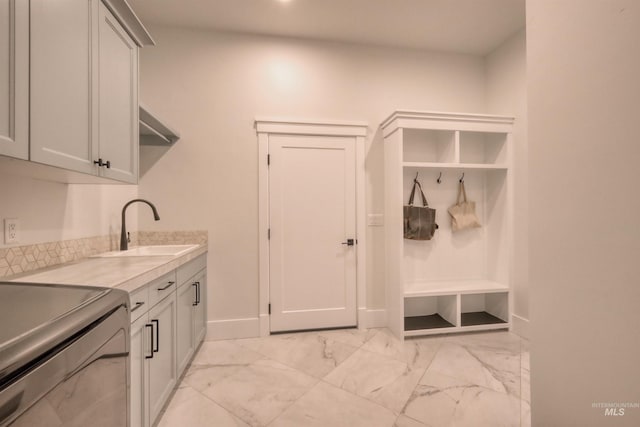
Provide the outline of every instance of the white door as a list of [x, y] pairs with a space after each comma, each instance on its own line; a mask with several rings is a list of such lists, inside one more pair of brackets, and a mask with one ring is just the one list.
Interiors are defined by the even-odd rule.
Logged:
[[[272, 332], [350, 326], [356, 326], [356, 225], [355, 138], [287, 135], [272, 135], [269, 139], [270, 267], [270, 301], [271, 307], [270, 328]], [[346, 244], [352, 238], [354, 245]]]

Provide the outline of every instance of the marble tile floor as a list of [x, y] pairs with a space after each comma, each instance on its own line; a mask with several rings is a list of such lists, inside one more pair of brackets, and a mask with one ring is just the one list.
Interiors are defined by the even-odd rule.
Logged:
[[184, 426], [197, 427], [203, 426], [336, 427], [412, 427], [471, 426], [475, 427], [530, 426], [529, 391], [529, 343], [514, 334], [505, 331], [413, 338], [400, 342], [386, 329], [347, 329], [296, 333], [249, 339], [204, 342], [158, 423], [162, 427]]

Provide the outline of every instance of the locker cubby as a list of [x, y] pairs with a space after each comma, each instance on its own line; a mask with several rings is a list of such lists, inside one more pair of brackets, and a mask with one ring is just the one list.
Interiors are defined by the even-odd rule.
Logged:
[[509, 300], [507, 291], [497, 293], [461, 294], [461, 326], [465, 327], [485, 325], [500, 325], [508, 322], [509, 310]]
[[405, 298], [404, 303], [404, 311], [405, 315], [404, 322], [404, 327], [405, 331], [427, 330], [431, 329], [450, 328], [455, 328], [457, 321], [457, 304], [455, 295], [445, 295], [443, 296], [427, 296], [411, 298]]
[[505, 165], [507, 162], [507, 147], [506, 143], [507, 135], [503, 133], [479, 132], [461, 131], [459, 134], [459, 143], [460, 163], [465, 164], [494, 165]]
[[414, 129], [405, 129], [403, 132], [404, 145], [403, 146], [403, 162], [449, 163], [455, 161], [456, 149], [455, 151], [456, 136], [454, 131], [442, 130]]

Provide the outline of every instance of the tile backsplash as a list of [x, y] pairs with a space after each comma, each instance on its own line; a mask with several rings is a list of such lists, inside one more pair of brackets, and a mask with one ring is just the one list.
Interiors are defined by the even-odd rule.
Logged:
[[[43, 243], [5, 248], [0, 248], [0, 278], [12, 275], [73, 261], [77, 261], [101, 253], [116, 250], [119, 245], [119, 235], [108, 235], [77, 239]], [[155, 232], [141, 231], [130, 233], [131, 246], [146, 245], [185, 244], [206, 244], [208, 240], [208, 231], [168, 231]]]

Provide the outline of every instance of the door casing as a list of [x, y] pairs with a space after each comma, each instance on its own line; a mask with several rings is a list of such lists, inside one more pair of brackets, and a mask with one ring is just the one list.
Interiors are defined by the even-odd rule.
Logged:
[[365, 149], [364, 145], [367, 132], [367, 124], [363, 122], [340, 121], [296, 120], [257, 118], [255, 124], [258, 137], [259, 193], [259, 309], [260, 335], [266, 336], [270, 335], [269, 314], [269, 250], [269, 171], [268, 167], [269, 141], [270, 135], [306, 135], [346, 137], [354, 137], [356, 152], [356, 228], [358, 244], [356, 246], [356, 290], [357, 318], [358, 328], [366, 327], [364, 316], [366, 311], [366, 225], [365, 202], [365, 170], [364, 165]]

